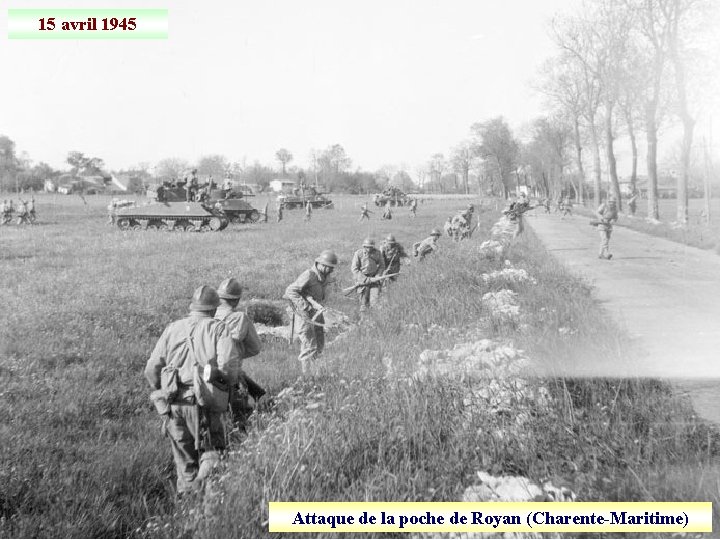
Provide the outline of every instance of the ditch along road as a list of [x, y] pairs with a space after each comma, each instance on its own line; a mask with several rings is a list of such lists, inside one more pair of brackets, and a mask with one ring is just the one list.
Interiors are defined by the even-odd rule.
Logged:
[[574, 216], [561, 219], [559, 215], [536, 212], [526, 216], [525, 223], [531, 228], [550, 254], [573, 274], [594, 287], [593, 296], [623, 330], [632, 337], [641, 353], [630, 355], [622, 365], [584, 365], [581, 357], [576, 371], [566, 375], [620, 377], [649, 377], [669, 380], [680, 390], [688, 393], [698, 414], [720, 425], [720, 258], [717, 254], [627, 229], [616, 225], [610, 242], [611, 260], [598, 259], [600, 239], [597, 229], [589, 224], [590, 217]]

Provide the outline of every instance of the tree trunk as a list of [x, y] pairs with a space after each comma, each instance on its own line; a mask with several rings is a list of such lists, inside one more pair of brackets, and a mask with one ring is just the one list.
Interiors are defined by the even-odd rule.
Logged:
[[677, 181], [677, 222], [686, 225], [688, 222], [688, 193], [689, 173], [693, 133], [695, 122], [689, 113], [686, 92], [685, 75], [684, 66], [678, 55], [677, 46], [677, 42], [673, 39], [672, 48], [672, 58], [675, 69], [676, 88], [678, 96], [679, 114], [683, 124], [683, 138], [681, 154], [681, 171]]
[[628, 134], [630, 138], [631, 143], [632, 157], [632, 166], [630, 182], [633, 195], [637, 189], [636, 185], [637, 183], [637, 168], [638, 154], [637, 145], [632, 118], [629, 113], [626, 117], [627, 118]]
[[616, 161], [613, 145], [614, 139], [612, 120], [613, 103], [607, 98], [605, 105], [606, 112], [605, 117], [606, 152], [607, 156], [611, 188], [617, 202], [617, 206], [618, 210], [622, 210], [618, 178], [617, 174]]
[[648, 180], [647, 193], [648, 207], [647, 214], [649, 218], [659, 220], [657, 181], [657, 132], [656, 115], [657, 101], [651, 100], [646, 106], [646, 122], [647, 144], [647, 170]]
[[578, 116], [575, 116], [574, 123], [574, 134], [576, 167], [577, 167], [579, 176], [578, 181], [579, 188], [578, 191], [578, 204], [584, 204], [584, 192], [585, 174], [582, 161], [582, 146], [580, 134], [579, 121]]
[[593, 180], [594, 190], [594, 203], [597, 208], [600, 204], [601, 176], [601, 167], [599, 143], [597, 134], [597, 130], [594, 122], [590, 122], [590, 128], [591, 140], [593, 155], [594, 176]]

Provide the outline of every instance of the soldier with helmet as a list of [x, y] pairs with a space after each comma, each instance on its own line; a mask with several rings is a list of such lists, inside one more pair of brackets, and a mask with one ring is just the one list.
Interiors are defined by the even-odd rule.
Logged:
[[[203, 481], [219, 461], [219, 453], [225, 449], [226, 442], [221, 413], [207, 406], [200, 406], [194, 388], [199, 368], [208, 384], [219, 384], [234, 386], [237, 382], [239, 367], [239, 354], [225, 324], [213, 317], [220, 302], [217, 291], [209, 286], [200, 286], [193, 293], [189, 316], [169, 324], [163, 332], [146, 364], [144, 374], [154, 391], [166, 391], [171, 398], [162, 413], [164, 418], [163, 428], [171, 443], [177, 474], [177, 490], [179, 495], [192, 491], [202, 486]], [[174, 374], [168, 378], [169, 371]]]
[[247, 418], [252, 411], [249, 401], [249, 394], [248, 381], [242, 365], [244, 359], [255, 356], [261, 351], [261, 343], [252, 321], [245, 313], [237, 309], [243, 290], [239, 282], [234, 277], [222, 281], [217, 290], [220, 302], [214, 318], [224, 322], [235, 344], [239, 354], [238, 379], [230, 398], [230, 405], [234, 421], [240, 429], [244, 429]]
[[18, 216], [17, 221], [18, 226], [24, 223], [30, 224], [30, 221], [26, 201], [19, 197], [19, 203], [16, 211]]
[[606, 202], [601, 204], [597, 209], [596, 214], [599, 220], [597, 226], [600, 236], [600, 243], [599, 258], [608, 260], [612, 258], [612, 254], [609, 253], [609, 243], [611, 235], [613, 229], [612, 225], [618, 218], [617, 202], [614, 195], [610, 194]]
[[0, 205], [0, 224], [4, 225], [10, 223], [12, 218], [12, 208], [11, 204], [9, 204], [7, 200], [3, 200], [3, 201]]
[[362, 248], [355, 252], [351, 264], [351, 270], [356, 284], [361, 285], [357, 290], [359, 295], [359, 300], [362, 311], [376, 302], [383, 284], [379, 281], [376, 282], [372, 279], [382, 276], [385, 271], [385, 262], [382, 254], [376, 247], [375, 240], [367, 238], [363, 241]]
[[[402, 245], [397, 242], [393, 234], [388, 234], [388, 235], [382, 244], [380, 249], [385, 265], [387, 274], [394, 274], [399, 273], [401, 264], [401, 258], [409, 258]], [[388, 278], [391, 281], [396, 281], [398, 276], [392, 276]]]
[[420, 242], [416, 242], [413, 246], [413, 250], [414, 256], [423, 261], [426, 256], [438, 250], [438, 240], [442, 234], [440, 230], [435, 227], [431, 232], [429, 237]]
[[325, 299], [329, 276], [337, 266], [339, 260], [332, 250], [324, 250], [315, 260], [312, 267], [302, 272], [298, 278], [285, 289], [284, 297], [290, 301], [294, 312], [292, 326], [296, 330], [301, 343], [299, 359], [303, 373], [306, 373], [310, 362], [323, 352], [324, 346], [324, 318], [322, 314], [322, 303]]

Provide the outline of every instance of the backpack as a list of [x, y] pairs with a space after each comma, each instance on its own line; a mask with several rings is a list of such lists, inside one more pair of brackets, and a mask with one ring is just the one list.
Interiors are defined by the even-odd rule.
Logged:
[[223, 381], [213, 380], [214, 366], [210, 363], [201, 366], [194, 351], [193, 332], [194, 326], [185, 340], [187, 354], [177, 365], [173, 363], [163, 367], [160, 374], [161, 382], [161, 389], [168, 403], [175, 401], [180, 392], [180, 369], [187, 370], [188, 366], [184, 365], [189, 359], [192, 364], [189, 366], [191, 373], [193, 392], [199, 406], [213, 412], [224, 412], [228, 409], [229, 397], [229, 386]]

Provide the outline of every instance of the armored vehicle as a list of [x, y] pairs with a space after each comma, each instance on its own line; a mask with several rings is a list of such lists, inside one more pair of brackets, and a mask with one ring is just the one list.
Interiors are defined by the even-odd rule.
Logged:
[[205, 204], [212, 207], [214, 211], [220, 212], [228, 218], [231, 223], [236, 223], [257, 222], [261, 216], [260, 212], [243, 199], [246, 195], [242, 191], [232, 190], [228, 193], [222, 190], [211, 190], [209, 198]]
[[322, 194], [317, 192], [313, 187], [305, 189], [295, 188], [289, 193], [283, 193], [277, 196], [278, 203], [282, 203], [285, 209], [303, 209], [309, 201], [314, 209], [320, 208], [329, 209], [333, 209], [333, 202]]
[[398, 188], [392, 187], [385, 189], [382, 193], [374, 194], [373, 200], [376, 206], [384, 206], [389, 202], [391, 206], [403, 206], [409, 204], [411, 198]]
[[184, 188], [176, 188], [164, 187], [154, 191], [148, 190], [147, 195], [155, 201], [145, 205], [118, 209], [115, 214], [115, 221], [120, 229], [151, 230], [193, 231], [218, 231], [224, 229], [229, 223], [229, 218], [206, 203], [185, 201], [186, 192]]

